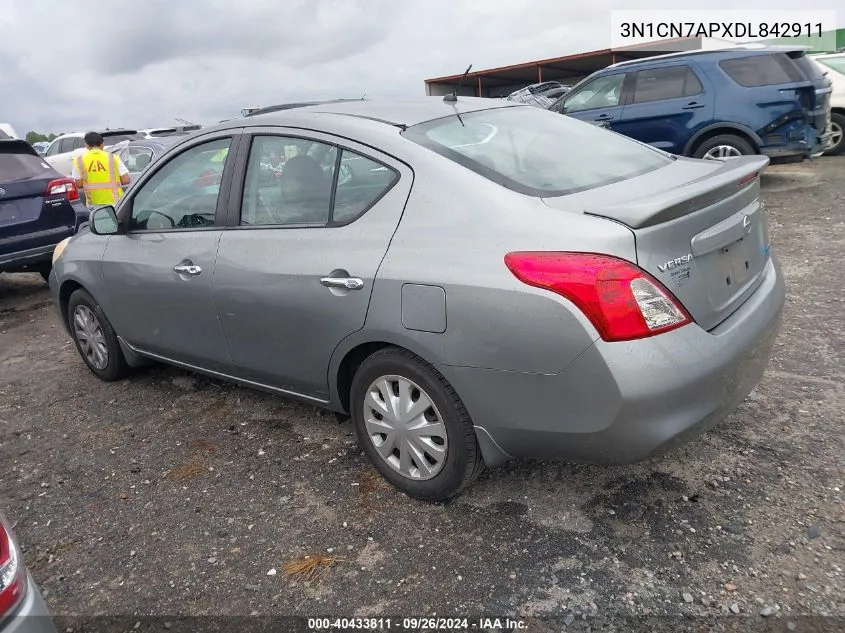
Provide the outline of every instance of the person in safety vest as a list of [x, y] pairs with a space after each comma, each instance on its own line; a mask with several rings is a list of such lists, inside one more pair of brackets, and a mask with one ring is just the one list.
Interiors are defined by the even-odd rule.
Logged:
[[84, 191], [87, 203], [89, 207], [101, 205], [114, 205], [124, 196], [123, 186], [130, 184], [129, 171], [117, 155], [107, 152], [103, 149], [104, 140], [101, 134], [94, 132], [88, 132], [84, 138], [87, 148], [85, 153], [74, 158], [72, 170], [72, 176], [76, 182], [78, 188]]

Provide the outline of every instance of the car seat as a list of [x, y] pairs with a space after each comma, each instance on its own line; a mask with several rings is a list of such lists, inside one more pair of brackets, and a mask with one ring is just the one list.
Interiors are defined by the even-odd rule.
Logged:
[[288, 222], [299, 223], [319, 223], [328, 221], [332, 183], [331, 179], [327, 178], [318, 161], [308, 155], [299, 155], [292, 158], [285, 163], [279, 182], [283, 195], [283, 207], [279, 212]]

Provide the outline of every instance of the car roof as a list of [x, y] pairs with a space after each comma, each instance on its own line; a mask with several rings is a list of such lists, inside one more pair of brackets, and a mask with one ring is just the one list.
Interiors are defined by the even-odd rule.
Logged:
[[457, 101], [447, 102], [441, 97], [428, 96], [401, 100], [350, 100], [325, 102], [261, 114], [254, 114], [244, 118], [230, 120], [216, 126], [212, 129], [230, 129], [244, 126], [284, 124], [308, 114], [333, 115], [370, 120], [397, 127], [404, 128], [435, 119], [488, 109], [503, 107], [514, 107], [520, 104], [506, 103], [499, 99], [472, 97], [458, 97]]
[[293, 102], [273, 105], [259, 108], [245, 115], [245, 117], [252, 117], [268, 113], [273, 112], [316, 105], [323, 105], [333, 103], [338, 103], [354, 101], [358, 101], [361, 99], [335, 99], [331, 100], [314, 101], [302, 102]]
[[756, 45], [752, 43], [715, 49], [705, 49], [675, 52], [645, 58], [622, 61], [611, 65], [605, 69], [610, 69], [624, 67], [641, 66], [690, 57], [699, 57], [710, 56], [718, 58], [749, 54], [762, 54], [798, 52], [806, 52], [811, 47], [800, 45]]

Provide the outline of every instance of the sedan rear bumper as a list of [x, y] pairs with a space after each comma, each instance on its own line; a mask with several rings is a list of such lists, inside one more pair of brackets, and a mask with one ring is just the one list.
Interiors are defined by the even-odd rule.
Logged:
[[766, 278], [756, 292], [733, 315], [709, 333], [694, 324], [657, 336], [637, 341], [608, 343], [598, 340], [561, 373], [552, 375], [497, 371], [472, 368], [440, 367], [462, 398], [474, 422], [485, 459], [492, 466], [510, 457], [553, 459], [613, 464], [635, 462], [661, 453], [709, 429], [730, 414], [758, 384], [769, 361], [780, 325], [785, 296], [783, 276], [774, 258], [768, 264]]

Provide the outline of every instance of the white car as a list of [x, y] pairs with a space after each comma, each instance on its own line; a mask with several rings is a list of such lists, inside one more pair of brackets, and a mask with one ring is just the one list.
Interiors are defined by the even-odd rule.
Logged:
[[14, 128], [10, 124], [6, 123], [0, 123], [0, 139], [19, 139], [18, 135]]
[[845, 137], [843, 133], [845, 129], [845, 49], [835, 53], [813, 55], [812, 59], [821, 64], [832, 84], [831, 105], [831, 117], [832, 147], [826, 151], [824, 155], [837, 155], [845, 152]]
[[[45, 160], [55, 169], [64, 176], [70, 177], [72, 173], [73, 160], [77, 156], [85, 152], [86, 148], [84, 140], [85, 132], [73, 132], [75, 133], [64, 134], [54, 139], [44, 154]], [[117, 129], [98, 132], [104, 137], [104, 144], [106, 148], [125, 140], [133, 140], [143, 138], [136, 130]]]

